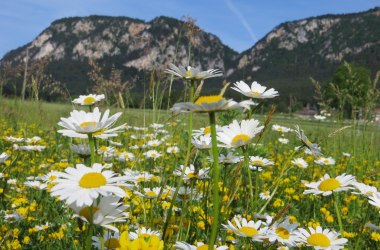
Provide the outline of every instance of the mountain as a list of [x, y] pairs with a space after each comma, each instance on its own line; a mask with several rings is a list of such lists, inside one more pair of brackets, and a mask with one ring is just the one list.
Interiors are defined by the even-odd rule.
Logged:
[[191, 44], [191, 65], [205, 69], [210, 68], [217, 68], [227, 71], [233, 68], [238, 53], [223, 44], [219, 38], [196, 27], [190, 20], [186, 22], [167, 17], [158, 17], [149, 22], [125, 17], [91, 16], [87, 17], [77, 17], [60, 19], [55, 21], [32, 41], [24, 46], [9, 52], [2, 58], [1, 63], [10, 62], [16, 64], [23, 64], [28, 49], [29, 62], [47, 57], [51, 58], [47, 68], [48, 73], [52, 74], [54, 78], [66, 84], [70, 92], [75, 95], [82, 94], [91, 88], [88, 74], [90, 70], [89, 65], [89, 60], [95, 60], [109, 71], [112, 66], [123, 71], [124, 78], [131, 80], [137, 79], [141, 80], [148, 78], [153, 68], [164, 69], [168, 67], [169, 63], [174, 63], [180, 65], [189, 65], [188, 56], [189, 44]]
[[291, 94], [305, 101], [310, 100], [313, 88], [308, 78], [312, 77], [321, 81], [329, 80], [336, 69], [344, 60], [369, 68], [374, 75], [380, 68], [380, 8], [375, 8], [368, 11], [359, 13], [339, 15], [326, 15], [295, 21], [282, 23], [276, 27], [252, 47], [238, 56], [235, 70], [229, 77], [233, 79], [253, 79], [276, 88], [285, 96]]
[[[191, 54], [190, 65], [204, 69], [217, 68], [222, 70], [226, 79], [230, 81], [244, 80], [249, 83], [255, 80], [267, 86], [276, 88], [281, 93], [280, 100], [285, 106], [290, 95], [295, 96], [298, 101], [307, 102], [312, 100], [313, 88], [309, 77], [322, 81], [329, 80], [337, 67], [345, 60], [370, 69], [374, 73], [380, 68], [380, 8], [375, 8], [365, 12], [340, 15], [325, 15], [280, 24], [249, 49], [239, 54], [222, 43], [219, 38], [200, 29], [191, 22], [186, 22], [167, 17], [158, 17], [148, 22], [141, 20], [124, 17], [95, 16], [66, 18], [55, 21], [29, 44], [7, 53], [0, 62], [3, 66], [6, 61], [22, 65], [28, 49], [30, 62], [48, 56], [49, 62], [46, 69], [56, 79], [64, 83], [72, 94], [77, 95], [91, 89], [91, 83], [88, 76], [90, 60], [95, 60], [109, 71], [112, 66], [123, 71], [123, 79], [149, 83], [150, 72], [154, 68], [160, 70], [167, 68], [168, 64], [188, 65], [189, 43]], [[207, 84], [205, 90], [215, 93], [221, 86], [219, 79]], [[135, 92], [142, 91], [142, 84], [136, 84]]]

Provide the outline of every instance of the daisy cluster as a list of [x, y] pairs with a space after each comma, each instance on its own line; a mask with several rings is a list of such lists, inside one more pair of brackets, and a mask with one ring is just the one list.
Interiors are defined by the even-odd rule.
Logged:
[[[256, 113], [257, 109], [279, 95], [275, 89], [266, 87], [256, 82], [249, 84], [239, 81], [224, 89], [219, 95], [202, 96], [201, 87], [205, 79], [221, 76], [221, 71], [214, 69], [203, 71], [196, 68], [170, 65], [168, 73], [194, 85], [197, 90], [193, 101], [174, 104], [172, 111], [193, 114], [194, 129], [188, 130], [190, 122], [178, 116], [165, 117], [164, 122], [142, 123], [137, 126], [121, 122], [130, 118], [120, 112], [113, 113], [102, 105], [105, 95], [82, 95], [72, 101], [77, 107], [59, 120], [57, 130], [46, 131], [32, 124], [20, 124], [12, 127], [10, 121], [0, 120], [0, 249], [119, 249], [123, 250], [154, 249], [285, 249], [310, 247], [316, 249], [378, 249], [380, 240], [378, 220], [380, 205], [379, 181], [376, 172], [380, 162], [367, 159], [348, 147], [330, 145], [322, 140], [317, 143], [317, 130], [308, 133], [290, 122], [272, 122], [268, 116], [263, 122]], [[238, 102], [223, 96], [225, 91], [237, 91], [243, 100]], [[204, 115], [215, 116], [215, 124], [204, 122]], [[233, 119], [224, 119], [232, 113]], [[215, 241], [211, 239], [216, 228]], [[219, 170], [221, 178], [215, 179]], [[348, 152], [339, 152], [344, 147]]]

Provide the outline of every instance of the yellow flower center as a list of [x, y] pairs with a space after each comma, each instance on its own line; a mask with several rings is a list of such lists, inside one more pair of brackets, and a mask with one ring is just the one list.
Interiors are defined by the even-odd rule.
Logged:
[[189, 173], [186, 175], [190, 178], [197, 178], [198, 176], [198, 174], [196, 173]]
[[151, 156], [152, 157], [156, 157], [158, 155], [156, 153], [152, 153]]
[[330, 239], [325, 235], [321, 233], [317, 233], [310, 235], [307, 240], [308, 243], [312, 246], [324, 247], [328, 247], [332, 244], [330, 244]]
[[83, 208], [79, 211], [79, 215], [84, 217], [90, 222], [94, 221], [93, 220], [93, 217], [95, 213], [100, 209], [96, 207], [85, 207]]
[[251, 91], [251, 95], [252, 94], [256, 96], [259, 96], [260, 94], [260, 92], [256, 91]]
[[102, 129], [98, 131], [93, 133], [93, 137], [94, 136], [100, 135], [104, 133], [105, 129]]
[[103, 152], [107, 151], [107, 147], [106, 146], [102, 146], [98, 149]]
[[320, 183], [319, 188], [322, 191], [331, 191], [336, 189], [340, 187], [341, 185], [341, 183], [337, 180], [334, 178], [330, 178], [325, 180]]
[[280, 131], [283, 131], [283, 129], [284, 128], [280, 127], [279, 126], [278, 131], [282, 132]]
[[254, 235], [258, 234], [258, 232], [255, 228], [249, 227], [242, 227], [238, 230], [249, 237], [253, 237]]
[[96, 126], [97, 124], [97, 122], [84, 122], [79, 125], [82, 127]]
[[236, 135], [232, 140], [232, 144], [238, 144], [239, 142], [243, 142], [245, 144], [247, 142], [251, 139], [248, 135], [244, 134], [238, 134], [240, 135]]
[[157, 196], [157, 194], [156, 193], [152, 191], [149, 191], [145, 193], [147, 196], [152, 198]]
[[301, 168], [303, 167], [303, 164], [301, 163], [297, 163], [296, 165]]
[[107, 183], [106, 179], [103, 174], [96, 172], [89, 172], [91, 173], [87, 173], [82, 176], [79, 182], [79, 186], [83, 188], [97, 188], [103, 186]]
[[143, 182], [147, 179], [144, 177], [138, 177], [136, 180], [136, 182]]
[[[209, 249], [209, 245], [208, 244], [204, 244], [204, 245], [197, 247], [196, 250], [205, 250]], [[215, 247], [214, 248], [215, 250]]]
[[329, 161], [330, 160], [326, 159], [322, 161], [326, 164], [330, 163], [329, 162]]
[[211, 128], [210, 127], [206, 127], [205, 129], [204, 127], [203, 133], [206, 134], [210, 134], [211, 132]]
[[108, 240], [104, 242], [104, 246], [109, 249], [111, 249], [120, 248], [121, 246], [119, 240], [115, 238], [112, 238], [108, 239]]
[[251, 163], [253, 165], [259, 165], [260, 166], [264, 165], [264, 161], [260, 160], [252, 160]]
[[276, 229], [276, 234], [282, 238], [283, 239], [289, 239], [290, 235], [289, 231], [286, 229], [282, 227]]
[[191, 71], [190, 70], [186, 70], [186, 73], [188, 77], [191, 77]]
[[87, 97], [83, 100], [84, 104], [88, 105], [92, 104], [97, 100], [93, 97], [89, 96]]
[[215, 103], [220, 101], [224, 98], [223, 97], [219, 95], [216, 95], [212, 96], [203, 96], [199, 97], [195, 103], [196, 104], [201, 105], [203, 103]]

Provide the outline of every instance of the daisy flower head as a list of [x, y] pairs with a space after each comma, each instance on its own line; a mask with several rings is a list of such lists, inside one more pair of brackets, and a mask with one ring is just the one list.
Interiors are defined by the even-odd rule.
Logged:
[[313, 155], [318, 156], [322, 154], [320, 149], [317, 144], [313, 143], [308, 139], [304, 133], [304, 131], [300, 129], [298, 125], [297, 126], [296, 124], [295, 129], [296, 127], [295, 132], [298, 138], [302, 143], [305, 146], [310, 150]]
[[293, 159], [291, 162], [291, 163], [300, 168], [306, 168], [308, 167], [308, 163], [302, 158], [295, 158], [297, 159]]
[[146, 152], [145, 151], [144, 156], [149, 159], [153, 159], [155, 160], [162, 156], [162, 154], [155, 150], [150, 150]]
[[254, 105], [255, 103], [251, 101], [245, 101], [238, 103], [231, 99], [227, 100], [223, 96], [219, 95], [214, 95], [210, 96], [200, 96], [194, 103], [190, 102], [186, 102], [178, 103], [174, 104], [172, 110], [174, 113], [185, 112], [189, 112], [189, 111], [201, 113], [226, 111], [232, 109], [249, 109], [251, 105]]
[[293, 129], [283, 126], [282, 126], [275, 124], [272, 126], [272, 130], [279, 132], [284, 133], [292, 132], [293, 130]]
[[103, 117], [101, 113], [97, 107], [92, 111], [94, 112], [89, 112], [73, 110], [68, 118], [62, 118], [58, 125], [66, 129], [58, 130], [57, 132], [69, 137], [82, 138], [88, 138], [88, 134], [92, 134], [94, 136], [98, 138], [105, 138], [117, 136], [116, 132], [118, 132], [124, 128], [125, 124], [122, 125], [115, 128], [110, 129], [115, 123], [122, 113], [120, 111], [109, 118], [109, 110], [106, 110], [103, 115]]
[[240, 124], [237, 120], [235, 120], [227, 126], [222, 127], [220, 132], [217, 133], [217, 140], [222, 143], [221, 147], [234, 148], [242, 146], [250, 143], [253, 138], [259, 133], [263, 130], [264, 126], [259, 126], [259, 121], [254, 119], [248, 120], [242, 120]]
[[121, 162], [134, 161], [135, 159], [135, 155], [133, 153], [127, 152], [121, 152], [118, 156], [118, 160]]
[[145, 238], [147, 238], [153, 236], [153, 235], [156, 236], [161, 239], [161, 236], [159, 232], [148, 228], [143, 227], [138, 229], [134, 232], [129, 232], [129, 238], [132, 240], [134, 240], [140, 237]]
[[179, 152], [179, 148], [176, 146], [171, 146], [173, 147], [168, 147], [166, 150], [167, 153], [170, 154], [175, 154]]
[[193, 137], [191, 141], [194, 146], [198, 149], [210, 149], [212, 146], [212, 142], [211, 135], [209, 134], [205, 135], [201, 135], [197, 137], [193, 136]]
[[272, 165], [274, 164], [274, 162], [266, 158], [261, 157], [257, 156], [252, 156], [248, 157], [250, 158], [250, 164], [254, 166], [260, 166], [260, 167]]
[[0, 155], [0, 164], [6, 161], [10, 156], [10, 155], [4, 152], [1, 154]]
[[320, 115], [316, 115], [318, 114], [314, 115], [314, 117], [317, 121], [318, 120], [322, 121], [326, 119], [326, 116]]
[[[209, 249], [209, 245], [202, 242], [197, 242], [197, 244], [196, 245], [192, 245], [188, 243], [181, 241], [177, 241], [174, 246], [175, 249], [184, 250], [207, 250]], [[214, 250], [226, 250], [230, 248], [227, 246], [220, 246], [214, 245]]]
[[230, 88], [248, 97], [253, 98], [262, 99], [273, 98], [279, 95], [278, 91], [272, 88], [267, 90], [267, 87], [261, 85], [255, 81], [251, 84], [251, 87], [246, 83], [243, 81], [239, 81], [233, 84], [235, 86]]
[[116, 196], [107, 196], [105, 197], [100, 197], [100, 199], [95, 201], [91, 206], [77, 206], [77, 204], [73, 203], [70, 206], [73, 210], [75, 212], [76, 216], [89, 223], [102, 226], [115, 232], [120, 232], [117, 228], [109, 224], [117, 222], [124, 222], [127, 217], [128, 217], [128, 213], [124, 212], [129, 206], [123, 205], [120, 201], [120, 197]]
[[100, 242], [99, 237], [93, 236], [92, 238], [93, 242], [93, 246], [97, 248], [98, 249], [103, 249], [101, 245], [101, 241], [103, 243], [104, 249], [116, 249], [121, 247], [119, 239], [120, 237], [119, 233], [112, 231], [113, 232], [106, 230], [103, 235], [103, 238]]
[[145, 188], [143, 189], [143, 193], [136, 191], [134, 193], [140, 196], [148, 199], [152, 199], [156, 198], [160, 195], [161, 191], [161, 189], [160, 187], [156, 187], [152, 189], [150, 188]]
[[156, 147], [162, 144], [162, 142], [163, 141], [159, 140], [155, 139], [157, 140], [151, 140], [147, 142], [147, 145], [150, 147]]
[[53, 181], [57, 184], [51, 189], [51, 196], [58, 196], [61, 200], [65, 200], [68, 205], [74, 204], [79, 207], [86, 206], [91, 206], [93, 203], [100, 195], [105, 196], [112, 194], [122, 198], [126, 195], [125, 191], [119, 186], [129, 186], [125, 182], [131, 180], [125, 176], [117, 177], [113, 171], [105, 170], [103, 165], [96, 163], [91, 167], [88, 167], [82, 164], [77, 164], [76, 168], [70, 167], [66, 168], [64, 172], [57, 172], [57, 178]]
[[178, 66], [178, 67], [173, 64], [170, 64], [168, 69], [165, 70], [165, 72], [181, 78], [187, 80], [202, 80], [210, 78], [222, 76], [222, 72], [220, 70], [216, 69], [211, 69], [206, 71], [202, 71], [196, 68], [194, 68], [190, 66], [185, 67], [183, 66]]
[[104, 94], [98, 95], [94, 94], [90, 94], [88, 95], [81, 95], [77, 98], [72, 101], [73, 103], [81, 105], [86, 106], [92, 105], [106, 98]]
[[355, 182], [354, 181], [353, 186], [360, 192], [351, 192], [355, 194], [360, 194], [365, 196], [368, 197], [374, 196], [378, 191], [376, 187], [374, 186], [367, 185], [363, 183]]
[[285, 138], [282, 138], [282, 137], [278, 139], [279, 142], [283, 144], [288, 144], [289, 143], [289, 139]]
[[231, 230], [231, 231], [239, 236], [244, 237], [250, 238], [253, 241], [261, 241], [265, 238], [267, 237], [264, 232], [266, 231], [266, 228], [259, 228], [265, 223], [260, 220], [259, 220], [255, 222], [253, 220], [247, 221], [247, 219], [245, 218], [234, 217], [234, 224], [230, 221], [228, 221], [228, 225], [223, 225], [224, 228]]
[[[228, 155], [220, 154], [218, 160], [219, 158], [219, 163], [228, 164], [232, 164], [237, 163], [242, 161], [243, 157], [241, 156], [237, 156], [233, 155], [233, 152], [228, 152]], [[211, 159], [212, 161], [212, 158]]]
[[276, 222], [270, 227], [268, 231], [269, 241], [273, 243], [273, 242], [277, 241], [281, 243], [290, 247], [292, 247], [296, 246], [296, 243], [298, 239], [298, 237], [296, 233], [297, 231], [298, 223], [292, 223], [289, 221], [289, 217], [287, 217], [282, 223]]
[[266, 200], [270, 199], [271, 195], [269, 191], [263, 191], [265, 192], [261, 192], [259, 195], [261, 199]]
[[380, 208], [380, 193], [378, 192], [368, 197], [369, 199], [369, 204], [370, 204], [378, 208]]
[[328, 196], [332, 194], [334, 192], [346, 191], [347, 190], [354, 189], [353, 185], [356, 181], [354, 176], [350, 175], [343, 174], [338, 176], [334, 178], [330, 177], [327, 173], [317, 182], [313, 182], [307, 183], [305, 185], [308, 189], [303, 192], [303, 194], [310, 194]]
[[306, 244], [307, 246], [314, 247], [314, 249], [324, 249], [328, 250], [343, 249], [348, 240], [345, 238], [339, 238], [341, 234], [329, 229], [324, 229], [318, 225], [315, 229], [309, 226], [308, 230], [301, 228], [299, 228], [297, 234], [300, 242]]
[[329, 165], [333, 165], [335, 164], [335, 160], [331, 157], [320, 157], [313, 162], [317, 163], [319, 165], [325, 166]]
[[[183, 179], [185, 181], [187, 181], [191, 179], [205, 179], [209, 178], [208, 174], [210, 170], [210, 168], [198, 169], [197, 171], [192, 163], [190, 166], [186, 167]], [[173, 173], [173, 174], [177, 176], [181, 176], [183, 171], [184, 165], [180, 165], [180, 167], [176, 169]]]
[[[212, 134], [211, 133], [211, 127], [209, 126], [205, 127], [203, 127], [197, 130], [193, 130], [193, 136], [208, 135]], [[221, 127], [217, 125], [216, 126], [216, 131], [220, 131]]]

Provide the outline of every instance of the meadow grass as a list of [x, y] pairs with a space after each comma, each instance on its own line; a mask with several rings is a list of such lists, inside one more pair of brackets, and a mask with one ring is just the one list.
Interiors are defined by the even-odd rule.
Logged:
[[[378, 225], [378, 208], [370, 205], [366, 196], [354, 194], [350, 191], [339, 192], [332, 196], [304, 194], [306, 181], [315, 183], [326, 173], [333, 177], [346, 173], [355, 176], [357, 181], [374, 187], [379, 186], [380, 156], [379, 125], [366, 123], [322, 121], [281, 114], [272, 116], [265, 130], [246, 152], [250, 156], [260, 156], [275, 162], [259, 171], [252, 171], [253, 189], [253, 203], [248, 202], [250, 195], [247, 188], [250, 184], [244, 163], [222, 164], [220, 189], [222, 210], [220, 224], [226, 224], [230, 221], [235, 225], [234, 216], [256, 221], [260, 218], [265, 222], [265, 218], [255, 217], [256, 213], [273, 216], [274, 220], [281, 221], [287, 216], [292, 223], [298, 222], [299, 226], [304, 228], [321, 226], [342, 233], [348, 240], [346, 247], [350, 249], [379, 249], [380, 234], [364, 226], [368, 222]], [[104, 228], [91, 226], [79, 218], [73, 218], [73, 212], [64, 202], [50, 196], [49, 191], [25, 183], [29, 180], [37, 180], [48, 185], [48, 190], [55, 184], [40, 178], [52, 171], [63, 171], [68, 167], [80, 163], [91, 165], [89, 158], [74, 154], [69, 148], [71, 144], [87, 143], [82, 139], [70, 139], [55, 132], [60, 128], [57, 124], [61, 117], [68, 117], [70, 112], [76, 107], [70, 104], [45, 103], [2, 98], [0, 102], [0, 153], [6, 152], [11, 156], [0, 165], [0, 211], [0, 249], [84, 249], [92, 235], [106, 241], [103, 237]], [[131, 170], [150, 174], [140, 178], [132, 190], [125, 189], [128, 195], [122, 200], [129, 213], [125, 222], [115, 223], [120, 232], [132, 232], [143, 226], [161, 233], [167, 217], [167, 209], [171, 202], [175, 204], [174, 215], [170, 219], [165, 242], [167, 249], [177, 241], [185, 241], [191, 244], [207, 241], [212, 225], [211, 185], [212, 179], [197, 179], [190, 174], [184, 184], [190, 193], [180, 194], [178, 200], [172, 201], [169, 193], [165, 191], [168, 185], [174, 187], [180, 178], [172, 173], [185, 162], [187, 115], [183, 114], [173, 116], [170, 111], [129, 109], [121, 110], [112, 108], [110, 113], [123, 112], [117, 124], [126, 123], [132, 127], [111, 140], [123, 144], [119, 147], [106, 140], [97, 140], [97, 163], [113, 163], [111, 170], [122, 175]], [[293, 128], [297, 124], [303, 129], [310, 140], [319, 144], [325, 157], [331, 156], [336, 162], [332, 165], [322, 166], [315, 163], [317, 157], [293, 150], [301, 144], [294, 133], [280, 133], [271, 129], [274, 124]], [[225, 245], [232, 249], [277, 249], [281, 244], [277, 241], [267, 245], [241, 237], [221, 227], [219, 233], [221, 240], [218, 244]], [[38, 136], [43, 140], [30, 145], [47, 146], [41, 151], [21, 151], [13, 144], [25, 145], [5, 140], [7, 136], [27, 138]], [[208, 159], [210, 152], [192, 147], [189, 157], [198, 170], [210, 168], [212, 164]], [[194, 129], [208, 126], [208, 115], [194, 114]], [[232, 117], [242, 120], [245, 114], [229, 115], [218, 114], [217, 124], [227, 125]], [[297, 157], [302, 157], [310, 165], [305, 169], [294, 166], [290, 161]], [[135, 155], [133, 159], [120, 161], [120, 153], [129, 151]], [[252, 114], [262, 125], [268, 120], [267, 115]], [[267, 191], [274, 195], [269, 200], [259, 199], [259, 194]], [[148, 197], [149, 191], [156, 187], [162, 188], [156, 197]], [[157, 150], [161, 157], [153, 158], [146, 155], [148, 150]], [[151, 127], [153, 122], [163, 125], [161, 133]], [[168, 153], [167, 149], [174, 146], [178, 147], [179, 153]], [[162, 143], [156, 146], [148, 146], [156, 138]], [[160, 245], [150, 248], [135, 248], [131, 245], [128, 249], [160, 249]], [[237, 149], [232, 153], [244, 157], [244, 151]], [[287, 144], [280, 143], [279, 138], [289, 139]], [[228, 150], [219, 148], [219, 153], [227, 154]], [[266, 226], [273, 226], [268, 221]]]

